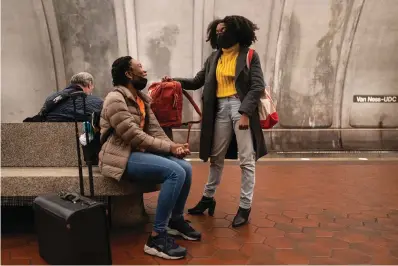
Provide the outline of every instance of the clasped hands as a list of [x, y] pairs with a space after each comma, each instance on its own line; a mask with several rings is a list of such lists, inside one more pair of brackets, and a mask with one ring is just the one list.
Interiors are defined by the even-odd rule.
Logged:
[[173, 155], [174, 156], [181, 159], [188, 155], [192, 154], [191, 153], [189, 149], [189, 145], [188, 143], [182, 144], [173, 143], [171, 146], [171, 152]]

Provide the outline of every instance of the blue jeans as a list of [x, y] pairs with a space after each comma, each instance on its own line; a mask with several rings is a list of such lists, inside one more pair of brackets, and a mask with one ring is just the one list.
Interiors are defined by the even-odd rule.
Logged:
[[153, 230], [158, 233], [165, 232], [170, 215], [172, 220], [176, 220], [182, 217], [186, 201], [190, 190], [192, 177], [192, 167], [187, 161], [170, 156], [162, 156], [149, 153], [138, 152], [134, 152], [130, 155], [123, 178], [138, 183], [143, 183], [162, 184], [158, 200]]

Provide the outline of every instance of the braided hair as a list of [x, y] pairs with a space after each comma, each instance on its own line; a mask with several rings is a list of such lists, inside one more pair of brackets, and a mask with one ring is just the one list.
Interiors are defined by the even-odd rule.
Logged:
[[129, 83], [129, 79], [125, 74], [125, 72], [130, 70], [131, 67], [130, 63], [133, 57], [129, 56], [124, 56], [117, 59], [113, 62], [111, 72], [113, 85], [116, 86], [120, 85], [124, 86]]
[[237, 40], [240, 46], [247, 47], [251, 46], [257, 39], [255, 31], [259, 29], [258, 26], [248, 19], [242, 16], [236, 15], [230, 15], [232, 16], [227, 16], [223, 19], [216, 19], [209, 24], [207, 30], [207, 37], [206, 41], [209, 42], [210, 40], [210, 44], [213, 49], [218, 49], [217, 41], [217, 37], [216, 30], [218, 24], [224, 23], [228, 31], [232, 31], [237, 36]]

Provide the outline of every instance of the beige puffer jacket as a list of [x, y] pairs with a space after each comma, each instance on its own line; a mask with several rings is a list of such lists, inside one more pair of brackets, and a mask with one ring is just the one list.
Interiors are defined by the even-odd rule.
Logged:
[[139, 107], [132, 93], [126, 87], [118, 86], [107, 95], [104, 101], [100, 119], [101, 133], [101, 138], [110, 127], [114, 129], [113, 134], [111, 134], [103, 145], [99, 155], [99, 167], [101, 172], [104, 176], [120, 180], [125, 170], [131, 152], [143, 150], [149, 152], [166, 154], [170, 153], [172, 141], [168, 138], [159, 124], [155, 116], [150, 107], [150, 100], [149, 96], [139, 92], [139, 95], [144, 102], [146, 107], [146, 113], [145, 126], [143, 130], [139, 127], [141, 118]]

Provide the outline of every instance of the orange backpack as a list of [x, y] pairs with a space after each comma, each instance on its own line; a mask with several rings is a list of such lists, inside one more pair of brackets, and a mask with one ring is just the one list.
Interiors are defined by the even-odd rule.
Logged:
[[[189, 138], [192, 125], [201, 122], [202, 114], [199, 108], [190, 95], [190, 94], [183, 90], [180, 83], [175, 81], [168, 81], [164, 82], [158, 82], [152, 83], [148, 90], [149, 95], [152, 99], [151, 108], [155, 115], [159, 123], [163, 127], [177, 128], [184, 125], [188, 125], [188, 130], [187, 143], [189, 143]], [[182, 122], [183, 94], [193, 106], [196, 112], [200, 115], [200, 120], [194, 121]]]

